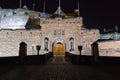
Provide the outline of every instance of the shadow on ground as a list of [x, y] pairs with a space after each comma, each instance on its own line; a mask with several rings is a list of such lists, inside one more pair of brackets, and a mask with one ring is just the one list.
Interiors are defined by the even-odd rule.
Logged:
[[11, 64], [13, 65], [8, 64], [0, 65], [0, 80], [117, 80], [119, 79], [120, 65], [118, 64], [73, 64], [68, 60], [70, 59], [68, 59], [63, 56], [54, 56], [54, 57], [49, 59], [47, 63], [43, 64], [37, 64], [39, 63], [35, 64]]

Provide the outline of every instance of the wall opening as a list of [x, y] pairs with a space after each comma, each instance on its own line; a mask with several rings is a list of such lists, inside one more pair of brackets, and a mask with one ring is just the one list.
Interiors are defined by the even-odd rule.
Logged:
[[59, 42], [57, 44], [56, 42], [53, 46], [53, 54], [56, 55], [65, 55], [65, 45], [63, 43]]
[[27, 54], [27, 44], [25, 42], [21, 42], [20, 44], [19, 51], [19, 56], [26, 56]]
[[21, 42], [19, 48], [19, 53], [20, 61], [23, 62], [24, 62], [25, 56], [27, 56], [27, 44], [25, 42]]
[[74, 38], [71, 37], [69, 40], [70, 42], [70, 51], [74, 51]]

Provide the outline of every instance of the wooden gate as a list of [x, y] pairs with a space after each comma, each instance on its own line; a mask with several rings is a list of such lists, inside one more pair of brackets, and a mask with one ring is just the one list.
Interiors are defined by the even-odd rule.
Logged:
[[64, 55], [65, 53], [65, 48], [63, 44], [61, 43], [56, 43], [55, 45], [54, 43], [53, 49], [54, 55]]

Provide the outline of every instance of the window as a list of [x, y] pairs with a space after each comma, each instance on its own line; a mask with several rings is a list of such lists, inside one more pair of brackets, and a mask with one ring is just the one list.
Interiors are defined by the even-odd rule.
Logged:
[[74, 51], [74, 40], [71, 36], [70, 41], [70, 51]]
[[56, 35], [56, 29], [54, 32], [54, 35]]
[[49, 40], [50, 39], [46, 38], [44, 40], [44, 48], [45, 46], [44, 51], [48, 51], [48, 44]]
[[62, 31], [62, 35], [65, 35], [65, 31], [63, 29]]
[[65, 31], [61, 29], [57, 29], [55, 30], [54, 31], [54, 35], [58, 37], [63, 37], [61, 36], [65, 35]]

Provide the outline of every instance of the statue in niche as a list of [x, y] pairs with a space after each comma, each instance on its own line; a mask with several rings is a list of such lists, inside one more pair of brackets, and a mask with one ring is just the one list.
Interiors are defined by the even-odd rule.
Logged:
[[74, 51], [74, 41], [72, 37], [70, 40], [70, 51]]
[[45, 49], [43, 50], [48, 51], [48, 39], [46, 37], [45, 42]]

